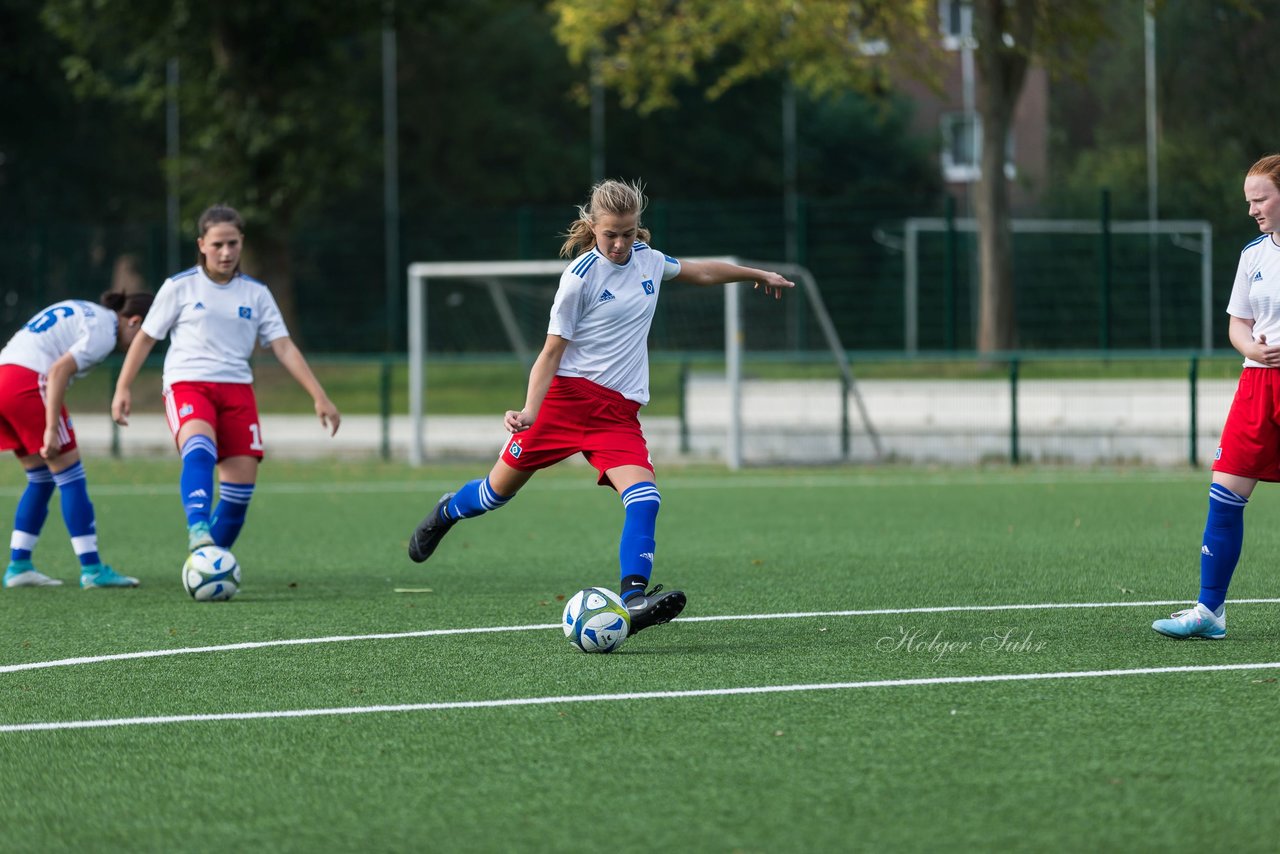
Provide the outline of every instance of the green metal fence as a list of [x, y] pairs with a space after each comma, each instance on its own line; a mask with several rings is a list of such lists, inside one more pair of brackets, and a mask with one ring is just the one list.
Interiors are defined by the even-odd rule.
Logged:
[[[1018, 352], [990, 356], [848, 352], [856, 382], [848, 384], [825, 355], [749, 352], [744, 363], [743, 431], [746, 464], [1103, 464], [1199, 466], [1211, 461], [1242, 362], [1235, 352]], [[312, 357], [313, 368], [345, 417], [338, 439], [330, 441], [320, 429], [308, 397], [268, 353], [255, 363], [259, 406], [264, 418], [269, 454], [344, 455], [406, 459], [408, 447], [408, 372], [404, 356], [380, 354]], [[427, 361], [428, 462], [450, 459], [491, 460], [503, 438], [500, 413], [523, 402], [528, 367], [507, 354], [437, 355]], [[723, 459], [728, 418], [722, 353], [656, 351], [651, 362], [652, 402], [640, 413], [656, 460]], [[108, 410], [118, 358], [74, 385], [67, 401], [85, 445], [119, 456], [173, 452], [163, 425], [159, 358], [151, 359], [134, 385], [134, 421], [127, 429], [110, 425]]]
[[[1013, 245], [1018, 346], [1030, 349], [1203, 349], [1199, 257], [1166, 237], [1153, 255], [1146, 237], [1117, 235], [1101, 228], [1096, 235], [1015, 234]], [[384, 274], [382, 222], [357, 218], [299, 226], [290, 240], [291, 283], [267, 282], [290, 309], [290, 328], [307, 352], [356, 353], [404, 351], [404, 282], [387, 294]], [[880, 352], [905, 350], [904, 223], [914, 217], [946, 217], [947, 210], [803, 200], [795, 260], [813, 271], [843, 342], [850, 350]], [[171, 271], [164, 268], [164, 232], [160, 224], [34, 226], [0, 233], [0, 327], [14, 329], [47, 303], [68, 297], [87, 298], [124, 283], [155, 289]], [[455, 209], [405, 219], [400, 230], [403, 261], [554, 259], [565, 227], [576, 212], [568, 204], [495, 210]], [[655, 246], [673, 255], [721, 255], [786, 260], [784, 211], [777, 200], [751, 202], [655, 202], [646, 215]], [[975, 235], [953, 230], [921, 237], [915, 263], [919, 264], [919, 350], [963, 353], [973, 348], [977, 298]], [[484, 304], [471, 319], [433, 304], [431, 316], [465, 321], [430, 335], [451, 353], [481, 353], [495, 350], [494, 342], [474, 331], [487, 317]], [[802, 354], [822, 339], [802, 305], [787, 306], [784, 321], [772, 324], [768, 348]], [[1241, 234], [1215, 237], [1212, 306], [1219, 315], [1229, 292]], [[698, 338], [657, 339], [655, 346], [672, 349], [715, 349], [715, 333], [707, 326]], [[542, 294], [529, 323], [544, 330], [548, 302]], [[1228, 347], [1224, 322], [1213, 330], [1212, 347]], [[194, 257], [193, 239], [187, 239], [182, 254], [184, 264]], [[1159, 289], [1153, 292], [1153, 258]], [[670, 327], [681, 328], [673, 314]]]

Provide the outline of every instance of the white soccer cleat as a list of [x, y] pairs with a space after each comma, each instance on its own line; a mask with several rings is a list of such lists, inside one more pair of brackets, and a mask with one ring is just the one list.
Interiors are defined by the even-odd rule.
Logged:
[[34, 569], [30, 561], [14, 561], [9, 563], [3, 578], [3, 586], [7, 588], [60, 586], [64, 583], [60, 580], [49, 577]]
[[1176, 612], [1169, 618], [1153, 621], [1152, 628], [1156, 631], [1171, 638], [1184, 639], [1192, 638], [1221, 639], [1226, 637], [1225, 611], [1223, 607], [1221, 616], [1216, 615], [1200, 602], [1195, 607]]

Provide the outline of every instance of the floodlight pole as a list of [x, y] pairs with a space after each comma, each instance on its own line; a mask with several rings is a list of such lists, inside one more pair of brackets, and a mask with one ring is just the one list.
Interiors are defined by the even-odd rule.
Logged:
[[396, 78], [397, 56], [397, 35], [394, 25], [394, 0], [386, 0], [384, 7], [386, 23], [382, 32], [382, 84], [384, 155], [384, 270], [386, 321], [386, 352], [392, 352], [396, 349], [395, 342], [398, 311], [398, 281], [400, 266], [400, 205], [398, 189], [398, 108]]
[[1146, 0], [1144, 16], [1146, 131], [1148, 195], [1148, 220], [1152, 225], [1148, 239], [1149, 261], [1148, 265], [1151, 330], [1151, 346], [1158, 350], [1161, 346], [1161, 291], [1158, 262], [1158, 240], [1155, 226], [1158, 216], [1158, 181], [1156, 89], [1154, 0]]
[[179, 270], [180, 216], [179, 193], [179, 171], [178, 160], [180, 148], [179, 143], [179, 79], [180, 69], [178, 57], [171, 57], [166, 64], [166, 136], [167, 182], [166, 215], [167, 219], [166, 252], [167, 274]]

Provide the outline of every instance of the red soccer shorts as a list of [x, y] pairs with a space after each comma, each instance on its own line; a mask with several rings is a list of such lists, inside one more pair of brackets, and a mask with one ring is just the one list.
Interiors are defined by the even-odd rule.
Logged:
[[251, 384], [207, 382], [176, 382], [164, 392], [165, 412], [169, 427], [176, 439], [183, 425], [192, 420], [202, 420], [213, 426], [219, 461], [234, 456], [263, 457], [263, 445], [254, 391]]
[[[43, 443], [46, 420], [45, 377], [28, 368], [16, 365], [0, 365], [0, 451], [12, 450], [20, 457], [38, 454]], [[61, 453], [77, 448], [75, 436], [67, 410], [63, 405], [58, 422], [58, 432], [62, 443]]]
[[533, 425], [527, 430], [512, 436], [500, 455], [501, 460], [517, 470], [534, 471], [548, 467], [580, 452], [599, 473], [598, 485], [611, 486], [605, 472], [618, 466], [635, 465], [654, 470], [637, 415], [640, 405], [613, 391], [583, 378], [555, 376]]
[[1242, 371], [1211, 470], [1271, 482], [1280, 482], [1280, 369], [1247, 367]]

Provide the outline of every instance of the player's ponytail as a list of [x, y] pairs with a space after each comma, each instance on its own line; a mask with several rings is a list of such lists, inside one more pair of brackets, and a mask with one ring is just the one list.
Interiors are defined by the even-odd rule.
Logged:
[[572, 258], [595, 245], [596, 240], [593, 228], [597, 216], [604, 214], [619, 216], [633, 214], [637, 216], [637, 239], [646, 242], [651, 238], [649, 230], [639, 224], [639, 218], [648, 204], [642, 183], [609, 179], [593, 185], [587, 205], [578, 205], [579, 217], [569, 227], [565, 235], [566, 239], [560, 250], [561, 257]]

